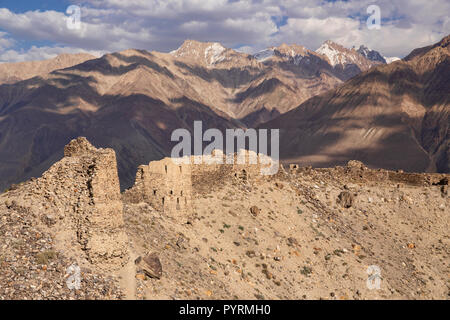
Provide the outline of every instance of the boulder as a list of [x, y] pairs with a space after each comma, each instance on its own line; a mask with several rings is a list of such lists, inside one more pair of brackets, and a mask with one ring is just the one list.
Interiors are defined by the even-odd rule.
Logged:
[[148, 277], [153, 278], [160, 279], [162, 276], [162, 266], [159, 258], [157, 254], [155, 253], [151, 253], [144, 257], [145, 258], [140, 257], [136, 259], [135, 263]]
[[259, 215], [260, 211], [260, 209], [256, 206], [252, 206], [250, 209], [251, 214], [256, 217], [257, 216]]

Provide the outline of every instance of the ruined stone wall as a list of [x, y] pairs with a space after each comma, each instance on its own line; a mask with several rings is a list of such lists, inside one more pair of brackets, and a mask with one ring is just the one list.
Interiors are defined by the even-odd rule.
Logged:
[[300, 173], [298, 172], [306, 173], [314, 171], [315, 172], [328, 172], [333, 176], [343, 176], [354, 181], [383, 183], [383, 182], [417, 186], [429, 186], [434, 184], [438, 184], [441, 180], [446, 178], [448, 174], [436, 173], [418, 173], [404, 172], [401, 170], [394, 171], [383, 169], [369, 169], [363, 162], [356, 160], [349, 160], [346, 166], [337, 166], [333, 168], [317, 168], [313, 169], [311, 166], [301, 167], [296, 164], [290, 164], [289, 169], [290, 173]]
[[194, 156], [184, 159], [188, 164], [177, 164], [170, 158], [151, 162], [138, 168], [135, 184], [131, 189], [126, 191], [123, 196], [124, 201], [133, 203], [144, 202], [148, 203], [154, 208], [175, 216], [183, 216], [192, 211], [192, 198], [195, 194], [210, 191], [215, 186], [222, 185], [226, 180], [235, 179], [246, 182], [255, 181], [261, 178], [262, 157], [251, 151], [242, 150], [237, 154], [231, 155], [233, 161], [228, 165], [226, 156], [219, 150], [214, 150], [211, 155], [201, 156]]
[[[192, 169], [192, 175], [202, 175], [215, 172], [227, 172], [229, 177], [240, 177], [246, 179], [257, 179], [261, 177], [261, 169], [264, 165], [261, 160], [267, 156], [255, 154], [255, 152], [242, 149], [237, 154], [225, 155], [220, 150], [215, 150], [212, 155], [198, 156], [191, 157]], [[196, 164], [196, 159], [202, 159], [198, 161], [202, 164]], [[232, 160], [229, 159], [231, 156]]]
[[[65, 157], [74, 157], [79, 159], [82, 166], [87, 167], [87, 179], [86, 183], [88, 191], [88, 205], [80, 208], [75, 216], [79, 221], [77, 230], [79, 239], [87, 251], [89, 259], [93, 262], [112, 259], [119, 260], [126, 254], [127, 237], [124, 231], [123, 210], [123, 205], [121, 200], [120, 189], [115, 152], [111, 149], [102, 149], [93, 151], [87, 154], [82, 150], [74, 152], [65, 149]], [[85, 144], [82, 139], [81, 141], [76, 140], [70, 144], [81, 145]], [[82, 215], [84, 211], [85, 219], [80, 219]]]
[[191, 166], [184, 164], [177, 164], [173, 162], [171, 158], [166, 158], [162, 160], [150, 162], [149, 165], [139, 166], [134, 187], [124, 193], [124, 200], [132, 202], [138, 202], [143, 201], [148, 203], [153, 207], [158, 210], [173, 214], [173, 216], [183, 216], [190, 212], [192, 208], [192, 179]]

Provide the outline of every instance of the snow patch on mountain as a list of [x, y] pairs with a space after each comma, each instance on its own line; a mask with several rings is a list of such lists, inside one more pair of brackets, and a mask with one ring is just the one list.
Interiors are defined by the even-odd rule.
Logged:
[[401, 60], [401, 58], [395, 57], [384, 57], [384, 60], [385, 58], [387, 64], [389, 64], [396, 61]]
[[367, 59], [371, 60], [372, 61], [378, 61], [376, 62], [386, 63], [386, 59], [377, 51], [370, 49], [367, 47], [363, 45], [361, 45], [356, 51]]
[[271, 57], [274, 56], [275, 53], [273, 48], [269, 48], [264, 50], [263, 50], [253, 55], [254, 58], [260, 62], [264, 62], [265, 61]]
[[170, 52], [170, 54], [176, 57], [191, 56], [199, 56], [199, 54], [198, 50], [197, 50], [194, 42], [192, 41], [187, 40], [177, 49], [173, 51]]
[[288, 57], [293, 64], [298, 66], [304, 57], [303, 55], [297, 53], [293, 50], [290, 50], [284, 55]]
[[220, 43], [213, 43], [212, 45], [208, 46], [205, 50], [204, 55], [207, 62], [211, 65], [215, 64], [222, 61], [226, 58], [222, 53], [226, 50]]
[[301, 61], [304, 57], [303, 55], [299, 54], [292, 49], [289, 51], [288, 52], [289, 57], [290, 55], [291, 60], [295, 65], [299, 65]]

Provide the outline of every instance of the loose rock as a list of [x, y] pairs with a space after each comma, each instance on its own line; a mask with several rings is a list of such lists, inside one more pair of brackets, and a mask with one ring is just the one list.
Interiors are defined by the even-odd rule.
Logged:
[[338, 197], [337, 202], [339, 204], [344, 208], [351, 208], [354, 202], [354, 196], [348, 191], [344, 191], [340, 193]]

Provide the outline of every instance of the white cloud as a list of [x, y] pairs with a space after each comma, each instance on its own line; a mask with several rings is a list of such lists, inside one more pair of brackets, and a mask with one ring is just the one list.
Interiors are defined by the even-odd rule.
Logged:
[[[438, 40], [450, 32], [450, 2], [446, 0], [401, 0], [397, 1], [379, 0], [375, 4], [380, 5], [382, 20], [381, 30], [368, 30], [365, 24], [367, 6], [374, 3], [372, 0], [356, 0], [329, 2], [321, 0], [147, 0], [86, 0], [82, 9], [82, 30], [69, 30], [66, 25], [66, 15], [62, 12], [50, 11], [31, 11], [19, 14], [13, 12], [6, 8], [0, 9], [0, 44], [0, 56], [6, 59], [16, 60], [28, 57], [26, 52], [19, 50], [17, 45], [18, 41], [31, 41], [44, 40], [54, 43], [54, 46], [32, 47], [28, 56], [44, 57], [62, 49], [96, 51], [118, 51], [130, 48], [164, 51], [168, 52], [176, 48], [186, 39], [194, 39], [202, 41], [217, 41], [228, 47], [244, 47], [250, 52], [269, 46], [278, 45], [283, 42], [300, 44], [314, 50], [324, 41], [329, 39], [340, 43], [348, 47], [364, 44], [388, 56], [404, 56], [414, 48], [430, 44]], [[284, 16], [287, 24], [278, 27], [274, 21], [281, 21]]]
[[[323, 41], [329, 39], [350, 47], [357, 45], [364, 44], [387, 55], [406, 56], [412, 49], [434, 43], [450, 33], [450, 19], [447, 14], [450, 10], [450, 2], [445, 0], [400, 0], [396, 1], [380, 0], [375, 2], [370, 0], [356, 1], [346, 1], [326, 2], [318, 0], [281, 0], [289, 15], [288, 25], [282, 27], [276, 38], [278, 42], [298, 42], [312, 49], [316, 49]], [[382, 22], [380, 30], [369, 30], [365, 23], [368, 16], [366, 9], [370, 4], [375, 4], [380, 7]]]
[[287, 24], [280, 28], [280, 32], [277, 36], [278, 42], [297, 43], [304, 44], [313, 49], [317, 48], [324, 40], [333, 40], [339, 43], [346, 44], [343, 42], [351, 42], [354, 37], [353, 33], [357, 31], [360, 25], [359, 22], [349, 18], [328, 17], [323, 19], [317, 18], [296, 18], [288, 19]]
[[15, 43], [15, 41], [7, 37], [7, 34], [4, 32], [0, 32], [0, 51], [1, 51], [8, 48], [12, 47]]

